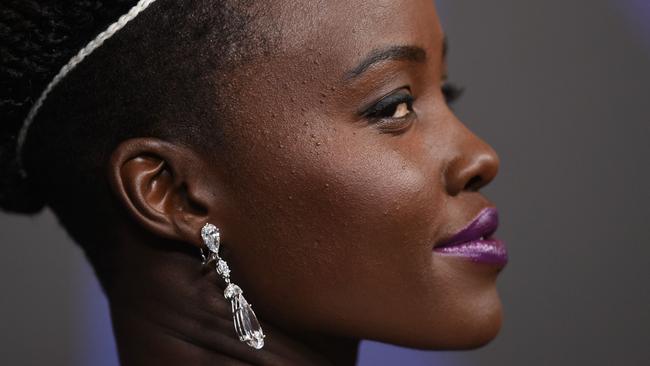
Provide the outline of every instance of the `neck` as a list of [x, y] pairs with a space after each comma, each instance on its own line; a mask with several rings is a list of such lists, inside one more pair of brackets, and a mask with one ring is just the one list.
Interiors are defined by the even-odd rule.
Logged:
[[[265, 321], [261, 316], [259, 320], [266, 335], [264, 349], [256, 350], [239, 341], [234, 331], [230, 304], [223, 296], [224, 285], [215, 272], [202, 270], [197, 250], [196, 258], [182, 252], [157, 249], [153, 247], [141, 247], [137, 245], [129, 245], [128, 255], [117, 255], [120, 259], [107, 292], [109, 298], [115, 336], [122, 366], [153, 365], [197, 365], [201, 364], [234, 365], [355, 365], [359, 340], [339, 338], [313, 334], [293, 334]], [[134, 247], [146, 252], [133, 255]]]

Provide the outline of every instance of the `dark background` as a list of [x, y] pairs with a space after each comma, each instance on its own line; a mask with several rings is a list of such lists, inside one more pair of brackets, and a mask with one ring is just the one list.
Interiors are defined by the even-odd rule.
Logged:
[[[451, 79], [467, 89], [456, 109], [462, 120], [496, 149], [502, 160], [500, 174], [486, 192], [500, 208], [502, 223], [499, 233], [510, 245], [511, 261], [499, 281], [506, 315], [502, 334], [487, 347], [472, 352], [421, 352], [368, 342], [363, 345], [360, 365], [650, 365], [650, 163], [650, 0], [438, 1], [439, 10], [449, 38]], [[0, 214], [0, 287], [0, 365], [116, 365], [105, 302], [81, 253], [59, 227], [49, 211], [32, 219]]]

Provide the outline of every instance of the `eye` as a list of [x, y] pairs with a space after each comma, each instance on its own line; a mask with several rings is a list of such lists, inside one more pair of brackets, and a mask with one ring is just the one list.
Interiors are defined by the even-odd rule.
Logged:
[[400, 120], [409, 117], [413, 112], [413, 105], [414, 97], [407, 91], [402, 89], [402, 91], [391, 94], [385, 97], [376, 103], [362, 114], [367, 118], [373, 120], [387, 119]]
[[442, 93], [445, 99], [447, 104], [450, 105], [454, 104], [456, 101], [460, 99], [464, 91], [464, 88], [458, 86], [450, 82], [444, 82], [442, 86]]

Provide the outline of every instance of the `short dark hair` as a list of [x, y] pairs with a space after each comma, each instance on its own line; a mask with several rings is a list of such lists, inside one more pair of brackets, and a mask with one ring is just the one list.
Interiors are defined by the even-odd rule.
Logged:
[[[6, 211], [29, 214], [38, 212], [46, 205], [51, 206], [74, 238], [94, 215], [104, 215], [111, 210], [107, 183], [102, 180], [110, 153], [120, 142], [132, 137], [156, 137], [181, 143], [214, 148], [220, 137], [220, 117], [227, 114], [227, 106], [219, 102], [226, 89], [228, 70], [241, 63], [269, 52], [273, 38], [268, 29], [262, 31], [253, 24], [257, 16], [253, 0], [158, 0], [81, 63], [53, 90], [36, 117], [27, 137], [23, 157], [28, 179], [20, 178], [16, 162], [16, 137], [30, 107], [51, 79], [66, 62], [100, 32], [135, 4], [136, 0], [96, 1], [91, 0], [63, 1], [7, 0], [0, 5], [0, 76], [3, 86], [0, 97], [0, 208]], [[74, 212], [83, 212], [83, 217], [76, 217]]]

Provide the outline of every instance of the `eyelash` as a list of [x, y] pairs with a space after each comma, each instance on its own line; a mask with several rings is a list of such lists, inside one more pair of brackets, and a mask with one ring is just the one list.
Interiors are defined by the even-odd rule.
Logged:
[[[406, 116], [398, 119], [408, 118], [413, 111], [413, 103], [415, 99], [412, 95], [404, 93], [396, 93], [388, 96], [379, 101], [364, 113], [364, 117], [375, 120], [390, 118], [394, 114], [398, 106], [403, 103], [406, 103], [410, 113]], [[446, 81], [441, 88], [445, 100], [448, 105], [452, 105], [461, 98], [465, 88], [460, 87], [455, 84]]]
[[408, 118], [413, 111], [413, 103], [415, 99], [412, 95], [405, 93], [394, 93], [382, 99], [370, 108], [364, 113], [364, 117], [368, 118], [372, 120], [391, 119], [391, 117], [396, 111], [399, 105], [406, 103], [410, 113], [406, 116], [398, 119]]
[[461, 98], [464, 92], [464, 88], [460, 87], [453, 83], [449, 82], [445, 82], [442, 87], [442, 92], [447, 104], [451, 106], [453, 104]]

